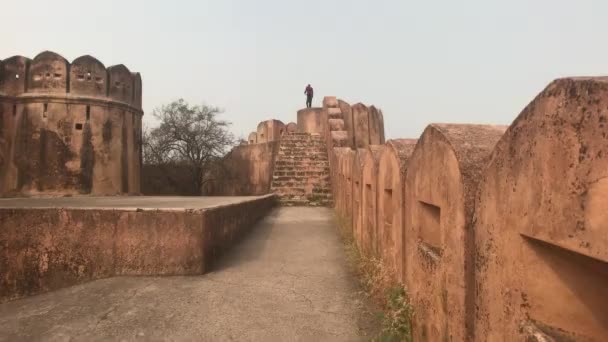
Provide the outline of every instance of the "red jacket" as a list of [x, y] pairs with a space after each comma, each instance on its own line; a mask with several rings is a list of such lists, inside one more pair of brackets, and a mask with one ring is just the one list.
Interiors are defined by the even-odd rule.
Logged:
[[311, 86], [307, 86], [305, 90], [305, 94], [312, 97], [313, 95], [313, 88]]

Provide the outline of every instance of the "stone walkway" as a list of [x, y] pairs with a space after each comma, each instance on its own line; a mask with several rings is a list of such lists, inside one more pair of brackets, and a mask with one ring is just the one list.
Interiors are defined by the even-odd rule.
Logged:
[[24, 341], [39, 340], [62, 341], [265, 341], [347, 341], [370, 340], [365, 331], [371, 326], [369, 313], [356, 286], [356, 281], [349, 272], [342, 245], [333, 223], [331, 210], [326, 208], [293, 207], [276, 209], [249, 235], [229, 253], [212, 273], [195, 277], [125, 277], [106, 279], [0, 305], [0, 341]]

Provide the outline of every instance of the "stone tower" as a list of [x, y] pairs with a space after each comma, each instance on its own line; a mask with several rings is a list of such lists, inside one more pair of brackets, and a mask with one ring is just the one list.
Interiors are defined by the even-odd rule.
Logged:
[[91, 56], [82, 56], [69, 63], [64, 57], [46, 50], [32, 59], [20, 56], [14, 56], [0, 62], [0, 195], [75, 194], [113, 195], [140, 192], [141, 157], [142, 81], [139, 73], [133, 73], [123, 65], [107, 67]]

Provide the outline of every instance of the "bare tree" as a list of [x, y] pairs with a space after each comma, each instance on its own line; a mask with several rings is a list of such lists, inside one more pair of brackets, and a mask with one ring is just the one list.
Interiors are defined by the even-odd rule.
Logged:
[[146, 129], [143, 137], [144, 151], [144, 163], [162, 166], [171, 165], [183, 165], [191, 174], [193, 181], [192, 187], [199, 193], [202, 187], [207, 181], [212, 169], [216, 166], [218, 162], [235, 143], [235, 138], [229, 130], [231, 123], [217, 117], [223, 112], [220, 108], [204, 105], [190, 105], [182, 98], [167, 105], [161, 106], [153, 111], [153, 116], [161, 122], [157, 128]]

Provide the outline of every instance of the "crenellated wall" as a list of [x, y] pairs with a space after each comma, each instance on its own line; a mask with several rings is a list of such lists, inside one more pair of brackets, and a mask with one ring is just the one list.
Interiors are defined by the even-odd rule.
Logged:
[[92, 56], [80, 56], [71, 63], [61, 56], [51, 51], [44, 51], [31, 60], [21, 56], [14, 56], [0, 62], [0, 195], [73, 194], [86, 194], [109, 195], [140, 192], [141, 159], [142, 81], [139, 73], [133, 73], [122, 64], [107, 68]]
[[383, 138], [383, 116], [380, 110], [360, 104], [351, 106], [332, 97], [323, 103], [329, 120], [343, 119], [343, 125], [331, 121], [329, 133], [347, 131], [345, 142], [326, 135], [334, 146], [330, 152], [332, 187], [340, 222], [352, 222], [353, 238], [361, 253], [369, 257], [379, 257], [391, 277], [405, 287], [413, 308], [412, 339], [419, 341], [608, 341], [608, 233], [608, 77], [559, 79], [553, 82], [534, 99], [510, 126], [459, 124], [429, 124], [420, 138], [387, 142], [378, 162], [374, 154]]

